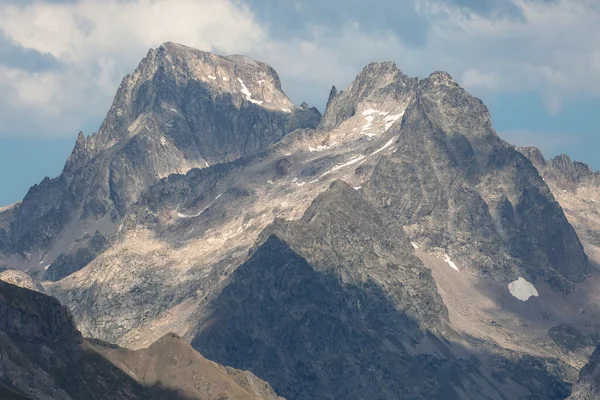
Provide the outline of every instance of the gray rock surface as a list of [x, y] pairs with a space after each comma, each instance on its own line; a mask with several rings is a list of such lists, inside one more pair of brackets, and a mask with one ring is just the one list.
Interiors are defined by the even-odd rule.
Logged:
[[97, 231], [88, 241], [89, 245], [80, 247], [70, 254], [62, 254], [51, 264], [49, 266], [44, 275], [44, 279], [51, 281], [57, 281], [85, 267], [90, 262], [95, 259], [97, 255], [101, 253], [109, 247], [109, 243], [105, 237]]
[[499, 355], [484, 352], [468, 346], [447, 325], [447, 313], [429, 272], [415, 255], [401, 227], [393, 220], [386, 220], [356, 191], [342, 182], [335, 182], [330, 189], [318, 196], [299, 222], [277, 221], [264, 231], [251, 257], [233, 273], [230, 283], [212, 303], [191, 343], [211, 358], [250, 370], [273, 385], [277, 391], [288, 398], [301, 399], [325, 398], [330, 399], [502, 399], [563, 399], [569, 392], [569, 385], [562, 381], [560, 370], [566, 367], [555, 360], [521, 357], [513, 353]]
[[62, 173], [58, 178], [45, 180], [32, 188], [11, 217], [9, 227], [0, 232], [0, 246], [21, 254], [38, 250], [48, 250], [74, 220], [95, 221], [104, 218], [104, 225], [109, 227], [125, 214], [144, 189], [161, 178], [175, 172], [185, 173], [190, 169], [233, 160], [240, 157], [255, 154], [297, 128], [317, 127], [321, 114], [314, 108], [294, 106], [281, 90], [279, 78], [270, 66], [239, 56], [223, 57], [171, 43], [166, 43], [157, 49], [151, 50], [132, 75], [124, 78], [111, 107], [99, 131], [87, 138], [81, 133]]
[[405, 112], [397, 144], [398, 148], [391, 157], [382, 159], [375, 169], [365, 189], [367, 197], [387, 210], [389, 216], [407, 227], [410, 238], [433, 247], [447, 249], [447, 254], [462, 261], [471, 270], [508, 283], [521, 275], [533, 282], [544, 281], [565, 293], [572, 290], [573, 284], [586, 278], [590, 271], [588, 259], [578, 238], [552, 194], [530, 161], [497, 136], [492, 128], [488, 110], [480, 100], [471, 96], [454, 82], [448, 74], [438, 72], [419, 82], [416, 96]]
[[578, 382], [574, 385], [572, 394], [567, 400], [595, 400], [600, 398], [600, 346], [598, 346], [592, 355], [587, 365], [582, 368], [580, 372]]
[[600, 172], [594, 172], [587, 164], [572, 160], [566, 155], [559, 155], [550, 160], [546, 160], [539, 149], [532, 147], [524, 147], [517, 149], [528, 157], [537, 168], [540, 174], [549, 186], [554, 196], [561, 205], [569, 221], [575, 229], [585, 248], [586, 252], [595, 265], [600, 265]]

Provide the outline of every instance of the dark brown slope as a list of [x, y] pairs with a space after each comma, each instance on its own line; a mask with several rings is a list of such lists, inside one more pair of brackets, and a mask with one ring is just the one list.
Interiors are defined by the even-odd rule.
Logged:
[[247, 400], [271, 400], [284, 399], [277, 396], [270, 386], [257, 378], [251, 373], [221, 366], [204, 358], [185, 341], [174, 334], [168, 334], [145, 349], [133, 351], [113, 346], [107, 346], [100, 342], [93, 342], [94, 348], [122, 370], [126, 372], [138, 382], [148, 387], [154, 387], [159, 386], [176, 392], [185, 398], [208, 400], [232, 399]]
[[134, 352], [108, 345], [85, 341], [74, 325], [69, 312], [54, 298], [0, 281], [0, 397], [8, 399], [42, 399], [81, 400], [128, 399], [187, 400], [198, 399], [207, 400], [227, 398], [244, 400], [278, 399], [270, 387], [249, 373], [222, 367], [203, 358], [186, 343], [170, 335], [160, 340], [148, 349]]

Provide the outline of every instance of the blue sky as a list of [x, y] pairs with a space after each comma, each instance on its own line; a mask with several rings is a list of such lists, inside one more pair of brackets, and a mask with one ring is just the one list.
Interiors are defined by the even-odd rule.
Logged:
[[332, 84], [344, 89], [367, 62], [392, 60], [408, 75], [425, 76], [436, 70], [444, 70], [470, 92], [483, 99], [491, 111], [493, 123], [499, 134], [513, 144], [539, 146], [548, 157], [563, 152], [600, 170], [600, 130], [596, 118], [600, 110], [600, 1], [591, 0], [293, 0], [3, 0], [0, 4], [0, 130], [0, 206], [22, 199], [28, 187], [46, 177], [59, 174], [80, 129], [89, 134], [98, 128], [124, 75], [133, 71], [148, 49], [168, 40], [223, 54], [241, 53], [270, 64], [279, 72], [285, 92], [298, 104], [305, 101], [322, 109]]

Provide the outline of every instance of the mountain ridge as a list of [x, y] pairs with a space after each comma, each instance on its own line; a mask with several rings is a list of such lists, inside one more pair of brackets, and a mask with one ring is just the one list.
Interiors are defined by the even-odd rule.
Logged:
[[[433, 398], [564, 399], [600, 328], [600, 305], [592, 297], [599, 278], [587, 255], [600, 228], [583, 226], [554, 184], [532, 160], [496, 136], [487, 107], [460, 87], [449, 74], [438, 71], [423, 79], [407, 77], [392, 62], [369, 63], [343, 92], [333, 86], [323, 116], [304, 105], [289, 109], [277, 75], [262, 64], [240, 56], [220, 57], [172, 43], [150, 51], [140, 67], [124, 80], [99, 134], [88, 139], [81, 135], [60, 179], [42, 182], [21, 205], [0, 215], [0, 252], [5, 235], [25, 234], [33, 224], [12, 232], [10, 225], [27, 213], [49, 225], [34, 226], [49, 238], [60, 223], [74, 233], [58, 238], [51, 252], [31, 252], [22, 263], [45, 277], [44, 288], [69, 307], [82, 334], [141, 351], [164, 339], [179, 337], [216, 361], [251, 371], [289, 398], [398, 398], [401, 393], [417, 398], [425, 392]], [[134, 379], [155, 371], [136, 371], [145, 355], [117, 351]], [[20, 258], [0, 259], [13, 268]], [[84, 222], [72, 226], [73, 214]], [[92, 185], [77, 183], [91, 177]], [[569, 334], [580, 339], [573, 346]]]

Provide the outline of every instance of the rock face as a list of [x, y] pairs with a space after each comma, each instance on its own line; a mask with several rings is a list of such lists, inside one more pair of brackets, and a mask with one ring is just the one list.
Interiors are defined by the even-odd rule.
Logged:
[[[47, 179], [32, 188], [10, 218], [9, 227], [0, 232], [0, 244], [19, 254], [49, 249], [61, 233], [68, 242], [70, 235], [79, 235], [81, 228], [105, 234], [129, 209], [144, 189], [161, 178], [175, 172], [184, 173], [193, 167], [200, 168], [257, 153], [295, 129], [316, 127], [320, 120], [320, 113], [314, 108], [294, 106], [281, 90], [279, 78], [270, 66], [239, 56], [223, 57], [171, 43], [166, 43], [157, 49], [151, 50], [132, 75], [125, 78], [99, 131], [87, 138], [81, 133], [62, 173], [57, 179]], [[88, 223], [80, 227], [79, 219]]]
[[567, 400], [594, 400], [600, 398], [600, 346], [598, 346], [591, 357], [587, 365], [581, 369], [581, 370], [577, 384], [574, 385], [572, 394]]
[[103, 343], [85, 341], [73, 323], [67, 309], [59, 304], [57, 300], [42, 294], [0, 282], [0, 394], [3, 399], [62, 399], [66, 400], [85, 399], [187, 399], [216, 399], [264, 400], [279, 399], [268, 385], [247, 372], [222, 367], [203, 358], [186, 343], [170, 334], [145, 350], [134, 352]]
[[0, 269], [0, 280], [17, 286], [36, 291], [44, 293], [45, 289], [31, 277], [22, 271], [8, 269], [4, 270]]
[[[330, 189], [318, 196], [299, 222], [277, 221], [263, 232], [261, 240], [250, 258], [232, 274], [230, 283], [212, 303], [191, 343], [213, 359], [251, 370], [274, 385], [278, 392], [295, 399], [329, 398], [334, 399], [451, 399], [512, 398], [561, 399], [569, 393], [569, 387], [562, 383], [551, 366], [534, 359], [520, 359], [514, 355], [496, 358], [447, 339], [458, 337], [447, 326], [447, 312], [429, 272], [415, 255], [400, 225], [382, 216], [356, 191], [343, 182], [335, 182]], [[523, 375], [534, 365], [537, 377]]]
[[97, 231], [89, 240], [87, 246], [83, 246], [78, 248], [70, 254], [60, 254], [57, 258], [51, 265], [49, 265], [44, 275], [44, 279], [51, 281], [57, 281], [83, 268], [90, 262], [95, 259], [97, 255], [101, 253], [109, 247], [109, 244], [106, 238]]
[[561, 291], [570, 292], [574, 283], [583, 280], [589, 273], [589, 262], [577, 235], [567, 220], [562, 210], [530, 161], [496, 135], [491, 125], [488, 111], [481, 101], [469, 95], [445, 73], [435, 73], [419, 83], [415, 100], [409, 105], [404, 115], [396, 151], [391, 157], [382, 159], [365, 188], [367, 197], [387, 210], [390, 217], [398, 219], [408, 229], [410, 238], [434, 247], [447, 249], [447, 253], [456, 258], [466, 257], [465, 263], [470, 269], [502, 281], [512, 281], [522, 276], [533, 282], [544, 281]]
[[572, 161], [567, 155], [559, 155], [550, 160], [546, 160], [539, 149], [531, 147], [526, 147], [517, 149], [530, 159], [549, 186], [554, 196], [561, 205], [569, 221], [573, 226], [582, 242], [589, 257], [596, 265], [600, 265], [600, 173], [592, 171], [588, 165], [577, 161]]

